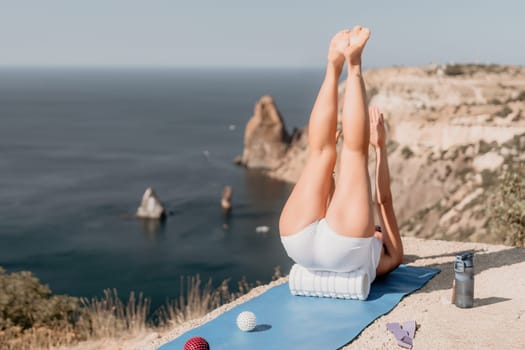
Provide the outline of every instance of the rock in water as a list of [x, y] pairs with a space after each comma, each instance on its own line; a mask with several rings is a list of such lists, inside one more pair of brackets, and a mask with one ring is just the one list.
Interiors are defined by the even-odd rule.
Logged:
[[272, 96], [263, 96], [256, 104], [254, 110], [254, 114], [246, 125], [244, 141], [244, 149], [241, 161], [242, 165], [252, 168], [273, 169], [278, 166], [286, 152], [290, 142], [290, 136], [286, 130], [283, 119], [274, 102]]
[[263, 225], [261, 226], [257, 226], [256, 228], [256, 232], [259, 233], [265, 233], [269, 232], [270, 229], [269, 226]]
[[233, 190], [231, 186], [230, 187], [229, 185], [224, 188], [221, 199], [221, 206], [225, 213], [231, 211], [232, 205], [231, 201], [232, 201]]
[[138, 208], [136, 214], [137, 218], [156, 219], [165, 219], [166, 215], [166, 211], [160, 200], [154, 190], [149, 186], [144, 193], [142, 199], [141, 204]]

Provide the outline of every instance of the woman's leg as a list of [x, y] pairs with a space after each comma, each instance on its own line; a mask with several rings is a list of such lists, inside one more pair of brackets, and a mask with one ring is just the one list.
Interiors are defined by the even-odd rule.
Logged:
[[372, 200], [368, 170], [368, 151], [370, 130], [365, 88], [361, 75], [361, 54], [370, 35], [370, 31], [362, 27], [355, 27], [350, 34], [350, 45], [345, 51], [345, 57], [348, 63], [348, 76], [346, 80], [342, 120], [344, 141], [341, 153], [339, 176], [337, 180], [335, 192], [326, 213], [326, 219], [329, 225], [333, 230], [342, 235], [356, 237], [371, 237], [374, 233]]
[[337, 111], [338, 83], [345, 59], [343, 55], [343, 51], [348, 42], [349, 31], [343, 31], [336, 34], [332, 40], [329, 48], [327, 69], [325, 77], [312, 110], [308, 126], [308, 133], [309, 155], [304, 169], [282, 211], [279, 224], [281, 237], [294, 234], [315, 221], [324, 217], [332, 184], [332, 174], [336, 159], [336, 149], [335, 138], [337, 123]]

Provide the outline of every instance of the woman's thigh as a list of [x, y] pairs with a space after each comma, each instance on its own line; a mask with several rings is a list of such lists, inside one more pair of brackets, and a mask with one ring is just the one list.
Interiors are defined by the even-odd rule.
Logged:
[[326, 219], [331, 228], [336, 232], [344, 236], [359, 237], [371, 237], [374, 233], [372, 201], [370, 183], [370, 179], [368, 171], [368, 159], [367, 155], [343, 147], [341, 155], [339, 173], [334, 194], [326, 212]]
[[281, 236], [287, 236], [296, 233], [315, 221], [324, 217], [326, 213], [327, 203], [331, 191], [332, 181], [332, 177], [336, 156], [336, 148], [319, 152], [315, 152], [310, 154], [302, 173], [298, 181], [288, 199], [282, 211], [280, 219], [279, 226]]

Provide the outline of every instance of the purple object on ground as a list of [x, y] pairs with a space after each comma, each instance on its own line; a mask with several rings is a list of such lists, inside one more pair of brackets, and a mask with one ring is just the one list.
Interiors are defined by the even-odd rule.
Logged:
[[396, 339], [400, 339], [406, 336], [409, 336], [409, 333], [407, 331], [403, 330], [400, 324], [398, 323], [388, 323], [387, 325], [387, 329], [395, 335]]
[[410, 337], [406, 336], [405, 336], [400, 339], [401, 340], [397, 339], [397, 341], [398, 345], [404, 348], [411, 349], [413, 345], [412, 344], [412, 340]]
[[415, 320], [411, 320], [411, 321], [404, 322], [402, 326], [403, 330], [407, 331], [410, 338], [414, 338], [416, 328], [416, 324]]
[[388, 322], [386, 326], [389, 331], [393, 333], [397, 341], [398, 345], [404, 348], [411, 349], [413, 345], [413, 339], [415, 332], [416, 325], [415, 321], [408, 321], [403, 324], [403, 328], [398, 322], [389, 323]]

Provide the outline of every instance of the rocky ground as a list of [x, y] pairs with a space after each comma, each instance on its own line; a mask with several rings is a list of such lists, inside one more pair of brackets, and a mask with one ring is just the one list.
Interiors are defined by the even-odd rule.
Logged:
[[[419, 67], [395, 67], [370, 70], [364, 73], [370, 104], [378, 106], [385, 114], [389, 136], [389, 157], [395, 206], [403, 235], [430, 238], [496, 243], [516, 244], [516, 239], [507, 237], [490, 222], [494, 213], [493, 206], [505, 177], [510, 173], [524, 175], [525, 145], [525, 68], [517, 66], [483, 65], [447, 65]], [[265, 97], [258, 103], [265, 105], [265, 110], [275, 111], [279, 117], [267, 118], [257, 107], [246, 131], [243, 165], [261, 168], [270, 176], [290, 182], [297, 181], [307, 156], [307, 129], [297, 130], [290, 136], [282, 131], [278, 121], [281, 117], [271, 98]], [[374, 177], [373, 156], [371, 152], [370, 174]], [[275, 132], [270, 129], [268, 120], [272, 120], [272, 128]], [[518, 239], [523, 245], [523, 235]], [[279, 149], [278, 153], [270, 150]]]

